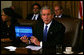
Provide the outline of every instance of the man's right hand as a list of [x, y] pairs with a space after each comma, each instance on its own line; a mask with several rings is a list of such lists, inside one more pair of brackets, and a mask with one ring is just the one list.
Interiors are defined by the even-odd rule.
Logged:
[[21, 41], [25, 43], [29, 43], [28, 37], [26, 36], [24, 36], [20, 38]]

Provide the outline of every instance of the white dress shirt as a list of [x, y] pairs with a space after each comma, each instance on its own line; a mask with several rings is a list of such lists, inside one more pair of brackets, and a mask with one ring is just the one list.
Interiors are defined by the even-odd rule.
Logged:
[[[52, 22], [52, 20], [48, 25], [47, 23], [48, 28], [47, 26], [47, 33], [49, 30], [50, 26]], [[45, 22], [44, 25], [44, 27], [43, 32], [46, 26]]]
[[34, 14], [32, 18], [33, 21], [35, 15], [35, 20], [37, 20], [37, 19], [39, 15], [40, 14]]
[[62, 14], [58, 16], [55, 16], [55, 18], [58, 18], [56, 17], [61, 18]]

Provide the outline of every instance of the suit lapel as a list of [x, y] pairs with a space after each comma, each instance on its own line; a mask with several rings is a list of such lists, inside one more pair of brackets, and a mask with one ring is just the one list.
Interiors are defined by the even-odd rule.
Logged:
[[54, 19], [51, 24], [47, 35], [53, 35], [53, 33], [58, 31], [56, 25], [56, 21]]
[[42, 19], [41, 18], [40, 13], [37, 19], [38, 20]]
[[50, 35], [51, 34], [52, 36], [53, 31], [52, 33], [53, 26], [52, 28], [53, 24], [53, 22], [52, 22], [48, 31], [48, 34], [46, 35]]

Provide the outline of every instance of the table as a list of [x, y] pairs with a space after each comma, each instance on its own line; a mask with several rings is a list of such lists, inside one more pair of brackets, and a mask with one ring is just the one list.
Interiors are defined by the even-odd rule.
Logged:
[[40, 50], [38, 51], [36, 51], [25, 48], [25, 45], [21, 43], [22, 44], [18, 45], [20, 47], [17, 47], [15, 51], [9, 51], [9, 50], [4, 48], [4, 47], [9, 46], [13, 46], [12, 43], [13, 42], [1, 42], [1, 54], [41, 54]]
[[[1, 42], [1, 54], [42, 54], [42, 49], [38, 51], [36, 51], [25, 48], [25, 45], [22, 43], [17, 46], [20, 46], [16, 48], [16, 51], [9, 51], [9, 50], [4, 48], [4, 47], [9, 46], [13, 46], [12, 43], [13, 42]], [[74, 53], [72, 54], [79, 54], [81, 52], [73, 51]], [[50, 50], [46, 49], [46, 50], [52, 52], [50, 51], [54, 51], [55, 50]], [[63, 52], [62, 54], [64, 54]]]

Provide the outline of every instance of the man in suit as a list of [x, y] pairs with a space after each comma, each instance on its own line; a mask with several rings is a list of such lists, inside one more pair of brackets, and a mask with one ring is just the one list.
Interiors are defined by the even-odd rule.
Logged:
[[[43, 50], [43, 53], [47, 54], [51, 53], [56, 54], [56, 50], [55, 52], [56, 48], [56, 45], [60, 45], [58, 44], [62, 45], [63, 40], [64, 36], [65, 28], [62, 24], [54, 20], [53, 17], [54, 13], [53, 15], [53, 10], [49, 7], [47, 6], [43, 6], [45, 7], [41, 8], [40, 15], [41, 13], [41, 17], [43, 21], [38, 21], [37, 25], [36, 26], [35, 33], [34, 31], [34, 36], [31, 36], [30, 41], [32, 43], [38, 46], [42, 46]], [[28, 43], [29, 41], [27, 37], [25, 36], [24, 36], [20, 38], [22, 41], [23, 42]], [[47, 52], [47, 50], [48, 50], [48, 51]], [[53, 51], [52, 52], [52, 50], [53, 50]]]
[[63, 9], [61, 5], [57, 5], [57, 3], [54, 7], [54, 11], [55, 13], [54, 18], [70, 18], [70, 16], [63, 14]]
[[33, 10], [33, 14], [31, 14], [27, 15], [26, 19], [31, 20], [40, 20], [41, 18], [39, 13], [41, 6], [38, 4], [36, 3], [32, 5]]

